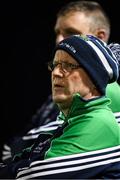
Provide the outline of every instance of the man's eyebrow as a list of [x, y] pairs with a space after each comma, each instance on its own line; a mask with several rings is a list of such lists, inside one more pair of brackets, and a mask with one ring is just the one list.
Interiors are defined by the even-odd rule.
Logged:
[[[69, 34], [81, 34], [83, 33], [78, 30], [72, 27], [67, 28], [63, 29], [64, 33]], [[60, 30], [56, 28], [54, 28], [55, 33], [58, 34], [60, 33]]]
[[78, 30], [72, 27], [70, 27], [63, 30], [67, 33], [70, 33], [81, 34], [83, 33]]

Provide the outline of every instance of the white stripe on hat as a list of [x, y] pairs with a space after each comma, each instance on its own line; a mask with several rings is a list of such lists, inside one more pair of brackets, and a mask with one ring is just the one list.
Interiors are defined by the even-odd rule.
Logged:
[[113, 76], [113, 71], [108, 62], [104, 55], [101, 51], [93, 42], [89, 41], [86, 42], [91, 46], [92, 46], [92, 47], [95, 51], [99, 57], [99, 58], [101, 61], [103, 65], [108, 73], [110, 77], [111, 80]]
[[[117, 71], [117, 79], [119, 75], [119, 67], [118, 67], [118, 63], [117, 62], [118, 61], [118, 58], [115, 55], [112, 50], [109, 48], [109, 46], [106, 47], [111, 51], [112, 56], [108, 53], [108, 51], [106, 50], [106, 48], [103, 47], [99, 41], [99, 40], [96, 40], [99, 43], [100, 46], [102, 46], [103, 49], [105, 50], [108, 56], [111, 58], [111, 60], [113, 61], [116, 67], [116, 71]], [[104, 41], [103, 43], [105, 43]], [[115, 60], [115, 59], [117, 59]], [[117, 61], [116, 61], [117, 60]]]

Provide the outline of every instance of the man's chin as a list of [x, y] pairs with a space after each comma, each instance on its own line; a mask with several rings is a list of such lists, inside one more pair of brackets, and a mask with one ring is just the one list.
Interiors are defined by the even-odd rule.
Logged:
[[56, 103], [61, 103], [67, 100], [66, 96], [62, 95], [57, 95], [59, 96], [53, 96], [53, 101]]

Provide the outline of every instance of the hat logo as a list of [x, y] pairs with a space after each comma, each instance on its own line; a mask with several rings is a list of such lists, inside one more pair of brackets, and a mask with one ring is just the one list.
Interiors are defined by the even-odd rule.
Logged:
[[61, 42], [59, 45], [59, 46], [63, 46], [67, 48], [74, 53], [76, 53], [76, 52], [75, 48], [67, 43]]

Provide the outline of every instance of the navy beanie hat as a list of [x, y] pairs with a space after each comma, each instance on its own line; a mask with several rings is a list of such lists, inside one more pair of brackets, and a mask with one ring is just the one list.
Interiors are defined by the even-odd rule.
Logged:
[[97, 88], [103, 95], [105, 94], [105, 90], [108, 83], [111, 83], [117, 80], [119, 76], [119, 65], [118, 61], [116, 57], [113, 53], [111, 49], [107, 46], [107, 44], [94, 36], [90, 35], [84, 36], [77, 35], [73, 35], [66, 38], [56, 45], [55, 51], [60, 49], [64, 50], [72, 56], [85, 70], [90, 77], [93, 82]]

